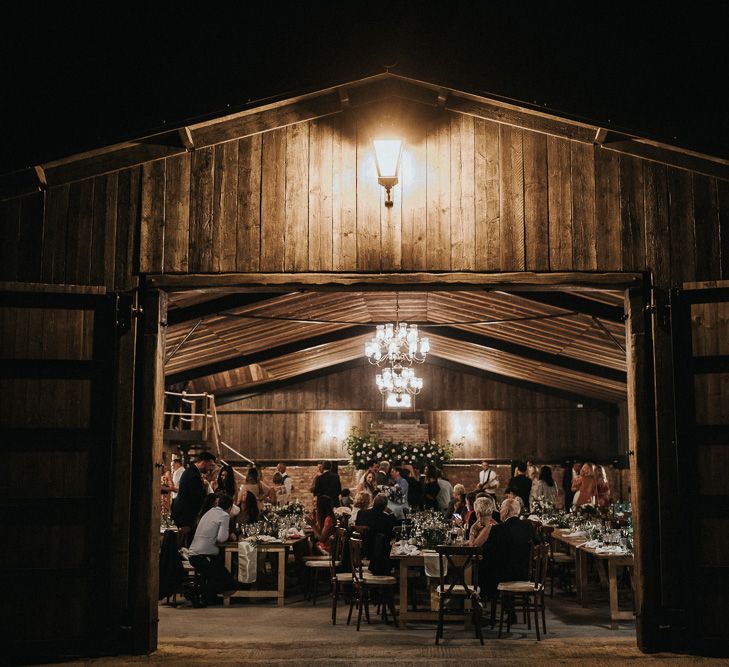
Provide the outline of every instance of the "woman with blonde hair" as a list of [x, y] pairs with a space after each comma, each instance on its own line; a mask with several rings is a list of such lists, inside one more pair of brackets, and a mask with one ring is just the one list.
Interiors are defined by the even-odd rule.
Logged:
[[594, 503], [597, 489], [597, 481], [595, 477], [594, 469], [593, 465], [589, 463], [585, 463], [582, 467], [578, 476], [573, 479], [572, 484], [572, 491], [576, 492], [573, 501], [573, 507], [579, 507], [586, 504]]
[[612, 501], [610, 488], [606, 477], [605, 468], [601, 465], [596, 465], [595, 468], [597, 505], [600, 508], [608, 508]]
[[366, 491], [358, 492], [354, 500], [352, 510], [349, 521], [349, 525], [353, 526], [356, 525], [356, 517], [360, 510], [367, 509], [370, 507], [372, 497], [371, 494]]
[[472, 546], [482, 547], [485, 543], [490, 533], [492, 526], [497, 525], [492, 516], [495, 509], [495, 504], [492, 498], [488, 495], [477, 498], [474, 504], [474, 508], [477, 518], [470, 531], [469, 545]]

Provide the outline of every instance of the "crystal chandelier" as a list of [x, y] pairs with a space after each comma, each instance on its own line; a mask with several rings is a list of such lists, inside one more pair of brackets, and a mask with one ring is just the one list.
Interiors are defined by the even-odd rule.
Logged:
[[394, 369], [396, 365], [411, 364], [415, 362], [420, 363], [424, 362], [430, 347], [428, 338], [419, 338], [417, 325], [399, 322], [399, 298], [396, 293], [396, 323], [377, 325], [375, 337], [365, 344], [365, 353], [370, 363], [379, 366], [387, 361]]
[[415, 375], [413, 368], [409, 367], [403, 368], [400, 364], [396, 364], [391, 367], [387, 367], [383, 368], [382, 373], [376, 376], [376, 384], [381, 394], [386, 395], [395, 394], [396, 397], [404, 394], [415, 395], [419, 394], [423, 386], [423, 380]]

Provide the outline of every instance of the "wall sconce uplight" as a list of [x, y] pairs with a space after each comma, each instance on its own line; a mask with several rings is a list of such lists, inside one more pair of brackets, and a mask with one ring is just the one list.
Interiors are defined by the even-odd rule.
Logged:
[[401, 139], [373, 139], [378, 177], [378, 183], [384, 187], [386, 192], [386, 196], [385, 207], [392, 207], [391, 190], [398, 182], [398, 173], [402, 144]]

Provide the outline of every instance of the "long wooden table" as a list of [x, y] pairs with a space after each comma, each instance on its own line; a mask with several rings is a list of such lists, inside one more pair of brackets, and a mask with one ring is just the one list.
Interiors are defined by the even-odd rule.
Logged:
[[607, 578], [609, 593], [611, 628], [616, 629], [620, 620], [634, 620], [634, 611], [619, 610], [617, 579], [619, 570], [624, 567], [628, 567], [631, 572], [631, 584], [634, 561], [633, 555], [627, 554], [598, 553], [595, 549], [584, 546], [587, 540], [583, 537], [567, 537], [569, 529], [555, 529], [552, 534], [552, 539], [557, 541], [566, 546], [569, 552], [575, 556], [576, 582], [576, 591], [577, 601], [584, 607], [589, 607], [589, 598], [587, 582], [588, 560], [590, 556], [596, 559], [599, 567], [607, 566]]
[[[306, 537], [288, 539], [283, 542], [259, 542], [256, 546], [256, 552], [273, 553], [277, 555], [278, 569], [276, 587], [271, 589], [237, 590], [233, 593], [224, 597], [224, 606], [229, 606], [232, 597], [255, 598], [275, 598], [278, 606], [284, 606], [285, 594], [285, 572], [288, 554], [297, 544], [306, 541]], [[225, 566], [237, 581], [236, 575], [232, 569], [233, 554], [238, 552], [238, 542], [234, 542], [223, 545]]]

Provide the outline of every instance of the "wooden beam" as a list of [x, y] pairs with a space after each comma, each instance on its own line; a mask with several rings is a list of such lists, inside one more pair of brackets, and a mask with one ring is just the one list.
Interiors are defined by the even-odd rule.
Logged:
[[528, 390], [582, 404], [587, 407], [596, 409], [610, 415], [617, 415], [618, 408], [616, 404], [558, 389], [537, 383], [518, 379], [485, 370], [465, 364], [438, 357], [431, 353], [428, 357], [427, 363], [457, 372], [473, 375], [477, 377], [492, 380]]
[[[307, 350], [319, 346], [344, 340], [365, 334], [372, 334], [374, 329], [372, 325], [355, 325], [328, 333], [301, 339], [294, 342], [265, 349], [249, 354], [233, 357], [209, 364], [192, 368], [167, 375], [165, 380], [167, 384], [171, 384], [203, 377], [257, 363], [261, 363], [282, 356]], [[266, 341], [261, 341], [264, 346]]]
[[166, 274], [149, 274], [146, 281], [149, 286], [171, 291], [204, 288], [224, 287], [228, 288], [275, 287], [293, 291], [308, 289], [334, 290], [341, 291], [343, 287], [355, 287], [361, 291], [401, 290], [446, 289], [460, 290], [489, 287], [500, 290], [553, 288], [557, 286], [568, 286], [574, 289], [620, 289], [639, 286], [643, 279], [643, 273], [611, 272], [598, 273], [573, 272], [506, 272], [502, 273], [450, 272], [437, 273], [425, 272], [401, 273], [332, 273], [316, 272], [288, 273], [274, 273]]
[[322, 368], [314, 372], [308, 372], [280, 380], [274, 380], [258, 384], [242, 391], [239, 387], [227, 394], [219, 390], [215, 392], [216, 400], [216, 405], [222, 405], [290, 387], [299, 383], [364, 366], [368, 364], [366, 358], [360, 358], [336, 364]]
[[557, 307], [562, 309], [592, 316], [605, 320], [622, 324], [625, 320], [623, 308], [584, 298], [575, 294], [557, 291], [542, 291], [538, 292], [519, 292], [516, 296], [540, 303]]
[[168, 327], [195, 320], [203, 319], [226, 311], [282, 296], [283, 293], [246, 292], [231, 294], [186, 307], [172, 309], [167, 312], [167, 323]]
[[550, 353], [500, 339], [449, 326], [434, 328], [434, 333], [451, 339], [501, 351], [535, 361], [553, 366], [564, 368], [580, 373], [624, 383], [626, 382], [626, 373], [618, 370], [572, 358], [567, 356]]

